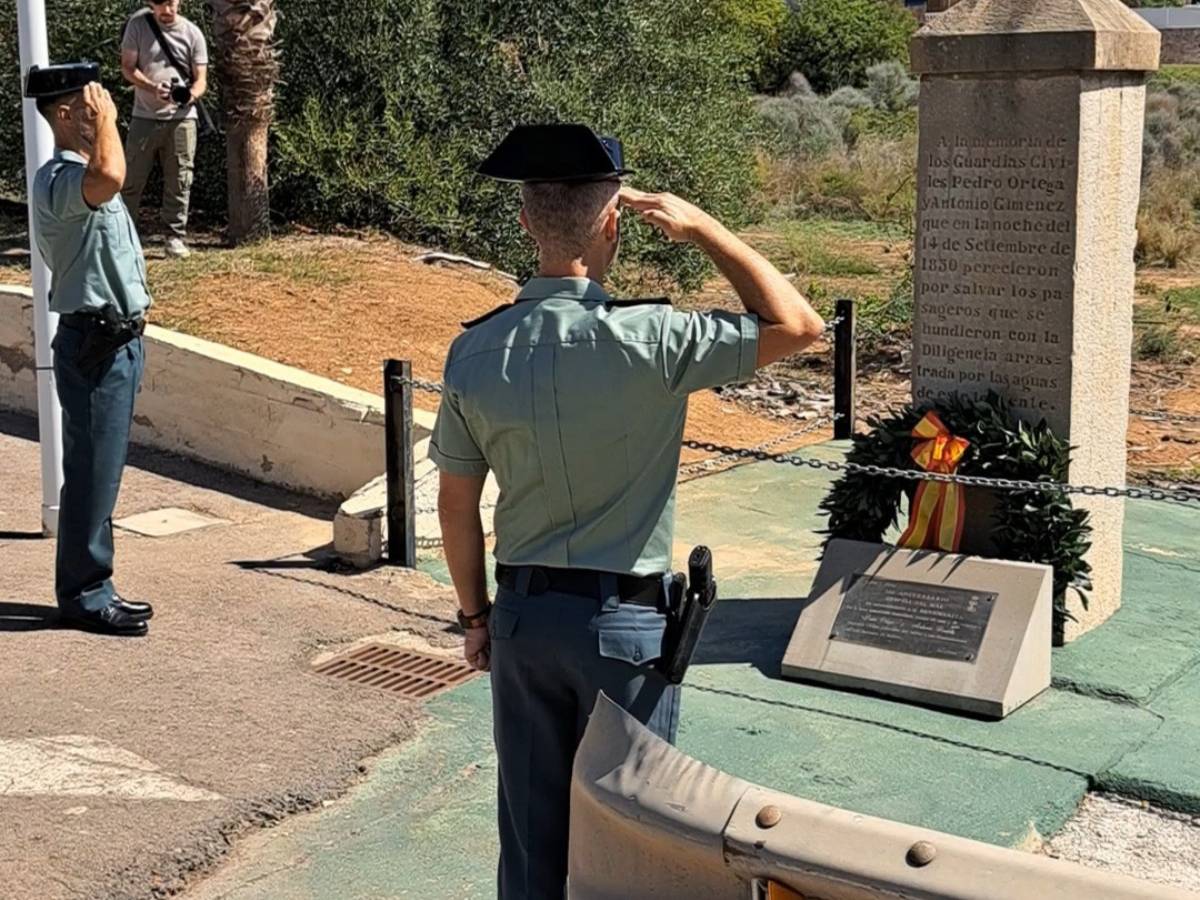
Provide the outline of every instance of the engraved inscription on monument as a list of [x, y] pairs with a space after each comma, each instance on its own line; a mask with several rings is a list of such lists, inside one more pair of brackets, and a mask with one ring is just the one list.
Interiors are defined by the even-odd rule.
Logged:
[[861, 575], [856, 577], [843, 599], [830, 638], [932, 658], [975, 662], [998, 594]]
[[[953, 392], [981, 394], [993, 389], [1010, 400], [1017, 412], [1034, 421], [1044, 417], [1065, 433], [1070, 411], [1077, 165], [1076, 130], [1068, 102], [1058, 102], [1059, 86], [1051, 79], [1031, 87], [1001, 80], [987, 86], [950, 82], [930, 87], [941, 96], [923, 105], [919, 168], [920, 185], [915, 266], [914, 399], [933, 402]], [[925, 119], [927, 107], [934, 119], [953, 114], [953, 128]]]

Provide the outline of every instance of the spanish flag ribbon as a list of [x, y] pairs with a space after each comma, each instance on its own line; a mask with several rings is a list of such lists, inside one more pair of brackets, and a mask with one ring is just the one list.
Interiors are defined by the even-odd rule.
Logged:
[[[899, 542], [902, 547], [956, 552], [960, 548], [965, 510], [964, 490], [959, 484], [922, 481], [918, 486], [911, 506], [909, 523]], [[929, 411], [913, 429], [912, 436], [920, 440], [912, 451], [912, 459], [928, 472], [953, 474], [971, 442], [953, 435], [935, 412]]]

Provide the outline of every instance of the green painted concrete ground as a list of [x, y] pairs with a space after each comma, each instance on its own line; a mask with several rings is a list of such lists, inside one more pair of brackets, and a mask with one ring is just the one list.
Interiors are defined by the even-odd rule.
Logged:
[[[814, 470], [759, 463], [685, 485], [679, 493], [679, 550], [702, 541], [714, 548], [725, 599], [711, 623], [685, 692], [679, 744], [689, 754], [747, 780], [841, 807], [1013, 847], [1058, 830], [1089, 789], [1116, 790], [1196, 813], [1200, 807], [1200, 510], [1134, 501], [1127, 505], [1124, 607], [1108, 624], [1054, 654], [1055, 687], [1000, 723], [975, 720], [883, 699], [779, 680], [779, 661], [816, 568], [820, 521], [815, 508], [829, 481]], [[481, 680], [429, 703], [430, 721], [420, 739], [383, 758], [363, 788], [326, 812], [289, 823], [252, 844], [238, 864], [201, 890], [199, 898], [248, 900], [352, 897], [493, 897], [495, 759], [491, 749], [489, 685]], [[832, 444], [809, 452], [832, 459], [842, 451]]]

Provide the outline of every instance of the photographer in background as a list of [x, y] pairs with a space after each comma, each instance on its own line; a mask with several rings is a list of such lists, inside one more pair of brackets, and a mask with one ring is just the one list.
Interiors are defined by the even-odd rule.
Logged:
[[127, 23], [121, 47], [121, 61], [124, 77], [135, 88], [135, 102], [126, 145], [128, 173], [123, 198], [136, 222], [142, 194], [156, 160], [162, 165], [163, 179], [162, 221], [166, 229], [166, 254], [177, 259], [190, 255], [185, 240], [197, 142], [197, 103], [207, 90], [208, 49], [203, 33], [194, 23], [180, 15], [181, 0], [149, 0], [149, 10], [135, 14]]

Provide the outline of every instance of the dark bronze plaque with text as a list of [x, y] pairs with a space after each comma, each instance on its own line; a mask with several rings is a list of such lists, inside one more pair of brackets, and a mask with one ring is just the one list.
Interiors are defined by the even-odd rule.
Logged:
[[994, 593], [858, 575], [844, 596], [830, 638], [920, 656], [973, 663], [977, 656], [998, 594]]

